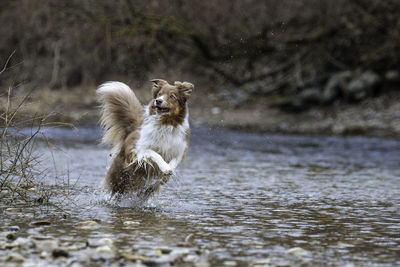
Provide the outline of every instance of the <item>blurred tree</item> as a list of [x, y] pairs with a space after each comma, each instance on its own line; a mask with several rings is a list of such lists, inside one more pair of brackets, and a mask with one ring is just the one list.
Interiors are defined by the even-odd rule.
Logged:
[[400, 2], [395, 0], [339, 0], [334, 2], [325, 0], [280, 1], [276, 0], [214, 1], [174, 0], [169, 1], [119, 0], [114, 1], [76, 0], [61, 1], [51, 0], [4, 0], [0, 13], [1, 33], [0, 48], [1, 57], [4, 61], [13, 50], [17, 50], [12, 63], [19, 63], [19, 76], [6, 76], [7, 83], [11, 80], [22, 83], [49, 84], [53, 87], [64, 86], [75, 86], [82, 82], [97, 83], [112, 75], [131, 76], [138, 80], [145, 80], [152, 71], [169, 70], [184, 71], [195, 80], [212, 79], [228, 88], [232, 87], [251, 95], [286, 94], [296, 94], [306, 88], [322, 86], [331, 74], [340, 70], [357, 69], [371, 69], [381, 74], [389, 69], [398, 69], [400, 62]]

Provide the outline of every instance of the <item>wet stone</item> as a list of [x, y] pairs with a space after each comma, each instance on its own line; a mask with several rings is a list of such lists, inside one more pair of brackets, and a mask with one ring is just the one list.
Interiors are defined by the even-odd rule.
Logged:
[[20, 227], [16, 225], [12, 225], [14, 226], [9, 226], [7, 227], [7, 231], [11, 231], [16, 232], [20, 231]]
[[52, 251], [52, 256], [56, 258], [59, 257], [69, 257], [69, 254], [67, 250], [63, 248], [57, 248]]
[[11, 243], [7, 243], [5, 246], [6, 249], [19, 248], [25, 248], [23, 249], [29, 248], [33, 246], [33, 244], [31, 240], [27, 238], [18, 237], [18, 238]]
[[183, 260], [183, 261], [188, 262], [195, 262], [199, 261], [200, 257], [197, 255], [191, 254], [186, 256], [185, 256]]
[[17, 237], [15, 233], [13, 232], [8, 233], [6, 234], [6, 238], [7, 240], [11, 240], [12, 241], [17, 239]]
[[17, 213], [22, 211], [22, 209], [20, 208], [8, 208], [4, 211], [7, 213]]
[[86, 263], [90, 262], [90, 259], [93, 254], [94, 254], [94, 250], [86, 248], [82, 248], [78, 253], [74, 253], [74, 258], [81, 263]]
[[86, 244], [73, 244], [68, 246], [65, 248], [69, 251], [78, 251], [83, 249], [86, 248]]
[[162, 254], [168, 254], [172, 252], [172, 248], [168, 247], [159, 247], [158, 250], [160, 250]]
[[43, 220], [39, 221], [33, 221], [31, 224], [31, 225], [36, 226], [44, 226], [51, 225], [51, 222]]
[[31, 239], [38, 240], [53, 240], [55, 239], [51, 236], [38, 235], [35, 235], [31, 236]]
[[49, 258], [50, 257], [50, 253], [47, 251], [42, 251], [40, 254], [40, 258], [45, 259], [45, 258]]
[[107, 246], [113, 246], [114, 241], [112, 239], [108, 238], [103, 238], [99, 239], [89, 239], [88, 242], [89, 246], [92, 247]]
[[104, 254], [114, 254], [114, 250], [109, 246], [105, 245], [103, 246], [99, 246], [101, 247], [96, 248], [95, 252], [97, 255]]
[[27, 213], [23, 212], [25, 213], [19, 214], [19, 217], [24, 218], [34, 218], [35, 216], [35, 214], [31, 213]]
[[41, 251], [51, 251], [57, 248], [58, 248], [59, 245], [57, 240], [35, 240], [33, 241], [34, 243], [36, 248]]
[[295, 247], [293, 248], [292, 248], [288, 250], [287, 251], [288, 254], [294, 256], [300, 256], [307, 255], [308, 253], [307, 251], [299, 247]]
[[70, 267], [81, 267], [85, 266], [85, 264], [77, 261], [74, 261], [69, 264], [67, 265]]
[[122, 223], [126, 226], [131, 226], [140, 225], [140, 222], [136, 221], [125, 221]]
[[79, 222], [74, 225], [78, 228], [85, 229], [94, 229], [99, 227], [99, 224], [95, 221], [81, 221], [83, 222]]
[[280, 261], [276, 261], [273, 265], [279, 267], [288, 267], [292, 265], [292, 263], [286, 260], [278, 260]]
[[102, 246], [95, 249], [95, 253], [91, 258], [91, 259], [96, 261], [99, 260], [107, 260], [111, 259], [115, 257], [115, 253], [114, 249], [108, 246]]
[[139, 255], [137, 255], [129, 253], [123, 253], [121, 254], [121, 258], [122, 258], [128, 261], [146, 261], [151, 259], [150, 257]]
[[270, 266], [271, 264], [271, 259], [267, 258], [265, 259], [256, 260], [255, 263], [254, 261], [252, 265], [255, 266]]
[[4, 260], [4, 261], [12, 263], [20, 263], [25, 261], [25, 259], [21, 254], [14, 252], [11, 253], [1, 258]]
[[178, 259], [182, 259], [182, 260], [188, 255], [194, 252], [195, 252], [195, 250], [184, 248], [173, 248], [171, 252], [170, 253], [161, 255], [161, 257], [158, 257], [157, 261], [160, 263], [165, 262], [174, 262], [178, 260]]
[[199, 267], [211, 267], [211, 264], [209, 262], [205, 261], [199, 261], [201, 262], [196, 262], [194, 266]]

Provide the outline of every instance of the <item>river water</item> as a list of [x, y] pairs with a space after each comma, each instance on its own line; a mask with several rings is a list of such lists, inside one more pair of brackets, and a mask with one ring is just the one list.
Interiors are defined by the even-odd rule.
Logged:
[[[191, 246], [198, 248], [197, 254], [203, 257], [203, 265], [217, 266], [290, 265], [387, 266], [400, 265], [400, 140], [354, 137], [296, 136], [245, 133], [218, 129], [199, 128], [193, 130], [192, 141], [188, 154], [171, 181], [163, 187], [158, 195], [139, 207], [135, 200], [128, 197], [118, 202], [108, 200], [108, 195], [102, 191], [100, 185], [109, 163], [109, 148], [98, 144], [101, 134], [99, 129], [81, 129], [76, 130], [47, 130], [46, 135], [53, 138], [54, 147], [51, 154], [47, 146], [39, 146], [38, 151], [46, 168], [46, 183], [55, 184], [59, 194], [51, 197], [63, 205], [61, 210], [50, 213], [43, 212], [43, 208], [25, 208], [24, 213], [33, 213], [36, 220], [52, 220], [50, 225], [32, 229], [27, 217], [3, 217], [3, 224], [9, 226], [17, 224], [27, 234], [38, 234], [84, 242], [87, 238], [107, 237], [113, 240], [118, 251], [126, 251], [135, 247], [164, 247]], [[76, 222], [94, 220], [100, 225], [96, 229], [83, 231], [76, 228]], [[125, 264], [119, 260], [114, 264]]]

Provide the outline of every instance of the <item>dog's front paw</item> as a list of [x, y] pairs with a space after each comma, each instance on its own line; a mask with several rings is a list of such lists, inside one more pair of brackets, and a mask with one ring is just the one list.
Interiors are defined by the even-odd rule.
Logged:
[[172, 167], [168, 164], [164, 162], [164, 164], [161, 164], [158, 166], [160, 171], [164, 174], [162, 175], [166, 175], [168, 176], [172, 175], [173, 171]]

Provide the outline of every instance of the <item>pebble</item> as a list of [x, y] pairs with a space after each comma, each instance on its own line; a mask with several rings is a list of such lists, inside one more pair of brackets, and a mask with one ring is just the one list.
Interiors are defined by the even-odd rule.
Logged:
[[140, 255], [136, 255], [128, 253], [124, 253], [120, 255], [122, 256], [121, 257], [128, 261], [147, 261], [151, 259], [152, 258]]
[[209, 267], [211, 266], [209, 262], [205, 261], [201, 261], [194, 264], [196, 265], [193, 266], [200, 267]]
[[28, 248], [32, 246], [33, 244], [31, 240], [27, 238], [18, 237], [18, 238], [11, 243], [7, 243], [5, 246], [6, 249], [19, 248]]
[[113, 249], [109, 246], [105, 245], [106, 246], [101, 246], [95, 249], [95, 255], [101, 258], [102, 259], [110, 259], [114, 257], [115, 255], [115, 253]]
[[161, 251], [162, 254], [168, 254], [172, 252], [172, 248], [168, 247], [160, 247], [156, 249], [160, 251]]
[[11, 232], [10, 233], [6, 233], [6, 239], [8, 240], [12, 240], [10, 241], [16, 240], [17, 237], [15, 233]]
[[81, 267], [85, 266], [85, 265], [79, 262], [75, 262], [77, 261], [71, 263], [67, 266], [72, 267]]
[[89, 263], [94, 253], [94, 249], [84, 248], [77, 253], [75, 253], [74, 252], [72, 260], [73, 259], [81, 263]]
[[199, 261], [199, 257], [200, 258], [198, 255], [191, 254], [184, 257], [186, 258], [182, 259], [186, 262], [195, 262]]
[[278, 267], [285, 267], [292, 266], [292, 263], [286, 260], [279, 260], [275, 262], [274, 261], [274, 265]]
[[15, 213], [20, 212], [23, 210], [20, 208], [9, 208], [5, 209], [5, 212], [10, 213]]
[[35, 235], [31, 236], [32, 239], [37, 240], [54, 240], [54, 238], [50, 236], [38, 235]]
[[257, 261], [253, 262], [253, 266], [269, 266], [271, 263], [271, 259], [267, 258], [265, 259], [255, 260]]
[[69, 254], [67, 250], [63, 248], [57, 248], [52, 251], [52, 256], [56, 258], [59, 257], [69, 257]]
[[15, 225], [14, 226], [10, 226], [6, 228], [8, 229], [6, 230], [16, 232], [20, 231], [20, 227]]
[[123, 224], [126, 225], [138, 225], [141, 223], [137, 221], [124, 221]]
[[35, 216], [35, 214], [31, 213], [27, 213], [23, 212], [25, 213], [19, 214], [19, 217], [24, 218], [34, 218]]
[[287, 254], [294, 256], [300, 256], [308, 254], [309, 253], [305, 250], [299, 247], [295, 247], [293, 248], [292, 248], [288, 250], [287, 249]]
[[49, 258], [50, 257], [50, 253], [47, 251], [42, 251], [40, 254], [40, 258], [45, 259], [45, 258]]
[[69, 251], [78, 251], [82, 249], [82, 247], [77, 245], [70, 245], [72, 246], [68, 246], [65, 248]]
[[101, 246], [96, 249], [95, 253], [98, 254], [105, 254], [103, 253], [113, 254], [113, 250], [110, 246], [104, 245], [105, 246]]
[[178, 260], [179, 259], [183, 259], [192, 252], [195, 252], [195, 250], [186, 248], [180, 248], [176, 247], [178, 248], [174, 248], [169, 254], [163, 255], [159, 258], [159, 261], [164, 262], [174, 262]]
[[114, 241], [112, 239], [108, 238], [103, 238], [99, 239], [89, 239], [88, 242], [90, 247], [94, 247], [107, 246], [113, 246]]
[[51, 251], [57, 248], [58, 248], [59, 245], [57, 240], [33, 240], [33, 242], [38, 250], [43, 251]]
[[74, 225], [77, 227], [83, 229], [93, 229], [99, 227], [99, 224], [97, 222], [93, 221], [81, 221], [83, 222], [79, 222]]
[[25, 261], [25, 259], [21, 254], [14, 252], [11, 253], [1, 258], [4, 260], [4, 261], [12, 263], [20, 263]]
[[156, 249], [155, 252], [157, 256], [162, 256], [163, 254], [161, 250], [160, 249]]
[[31, 222], [31, 225], [36, 226], [42, 226], [51, 225], [51, 222], [43, 220], [41, 221], [35, 221]]

